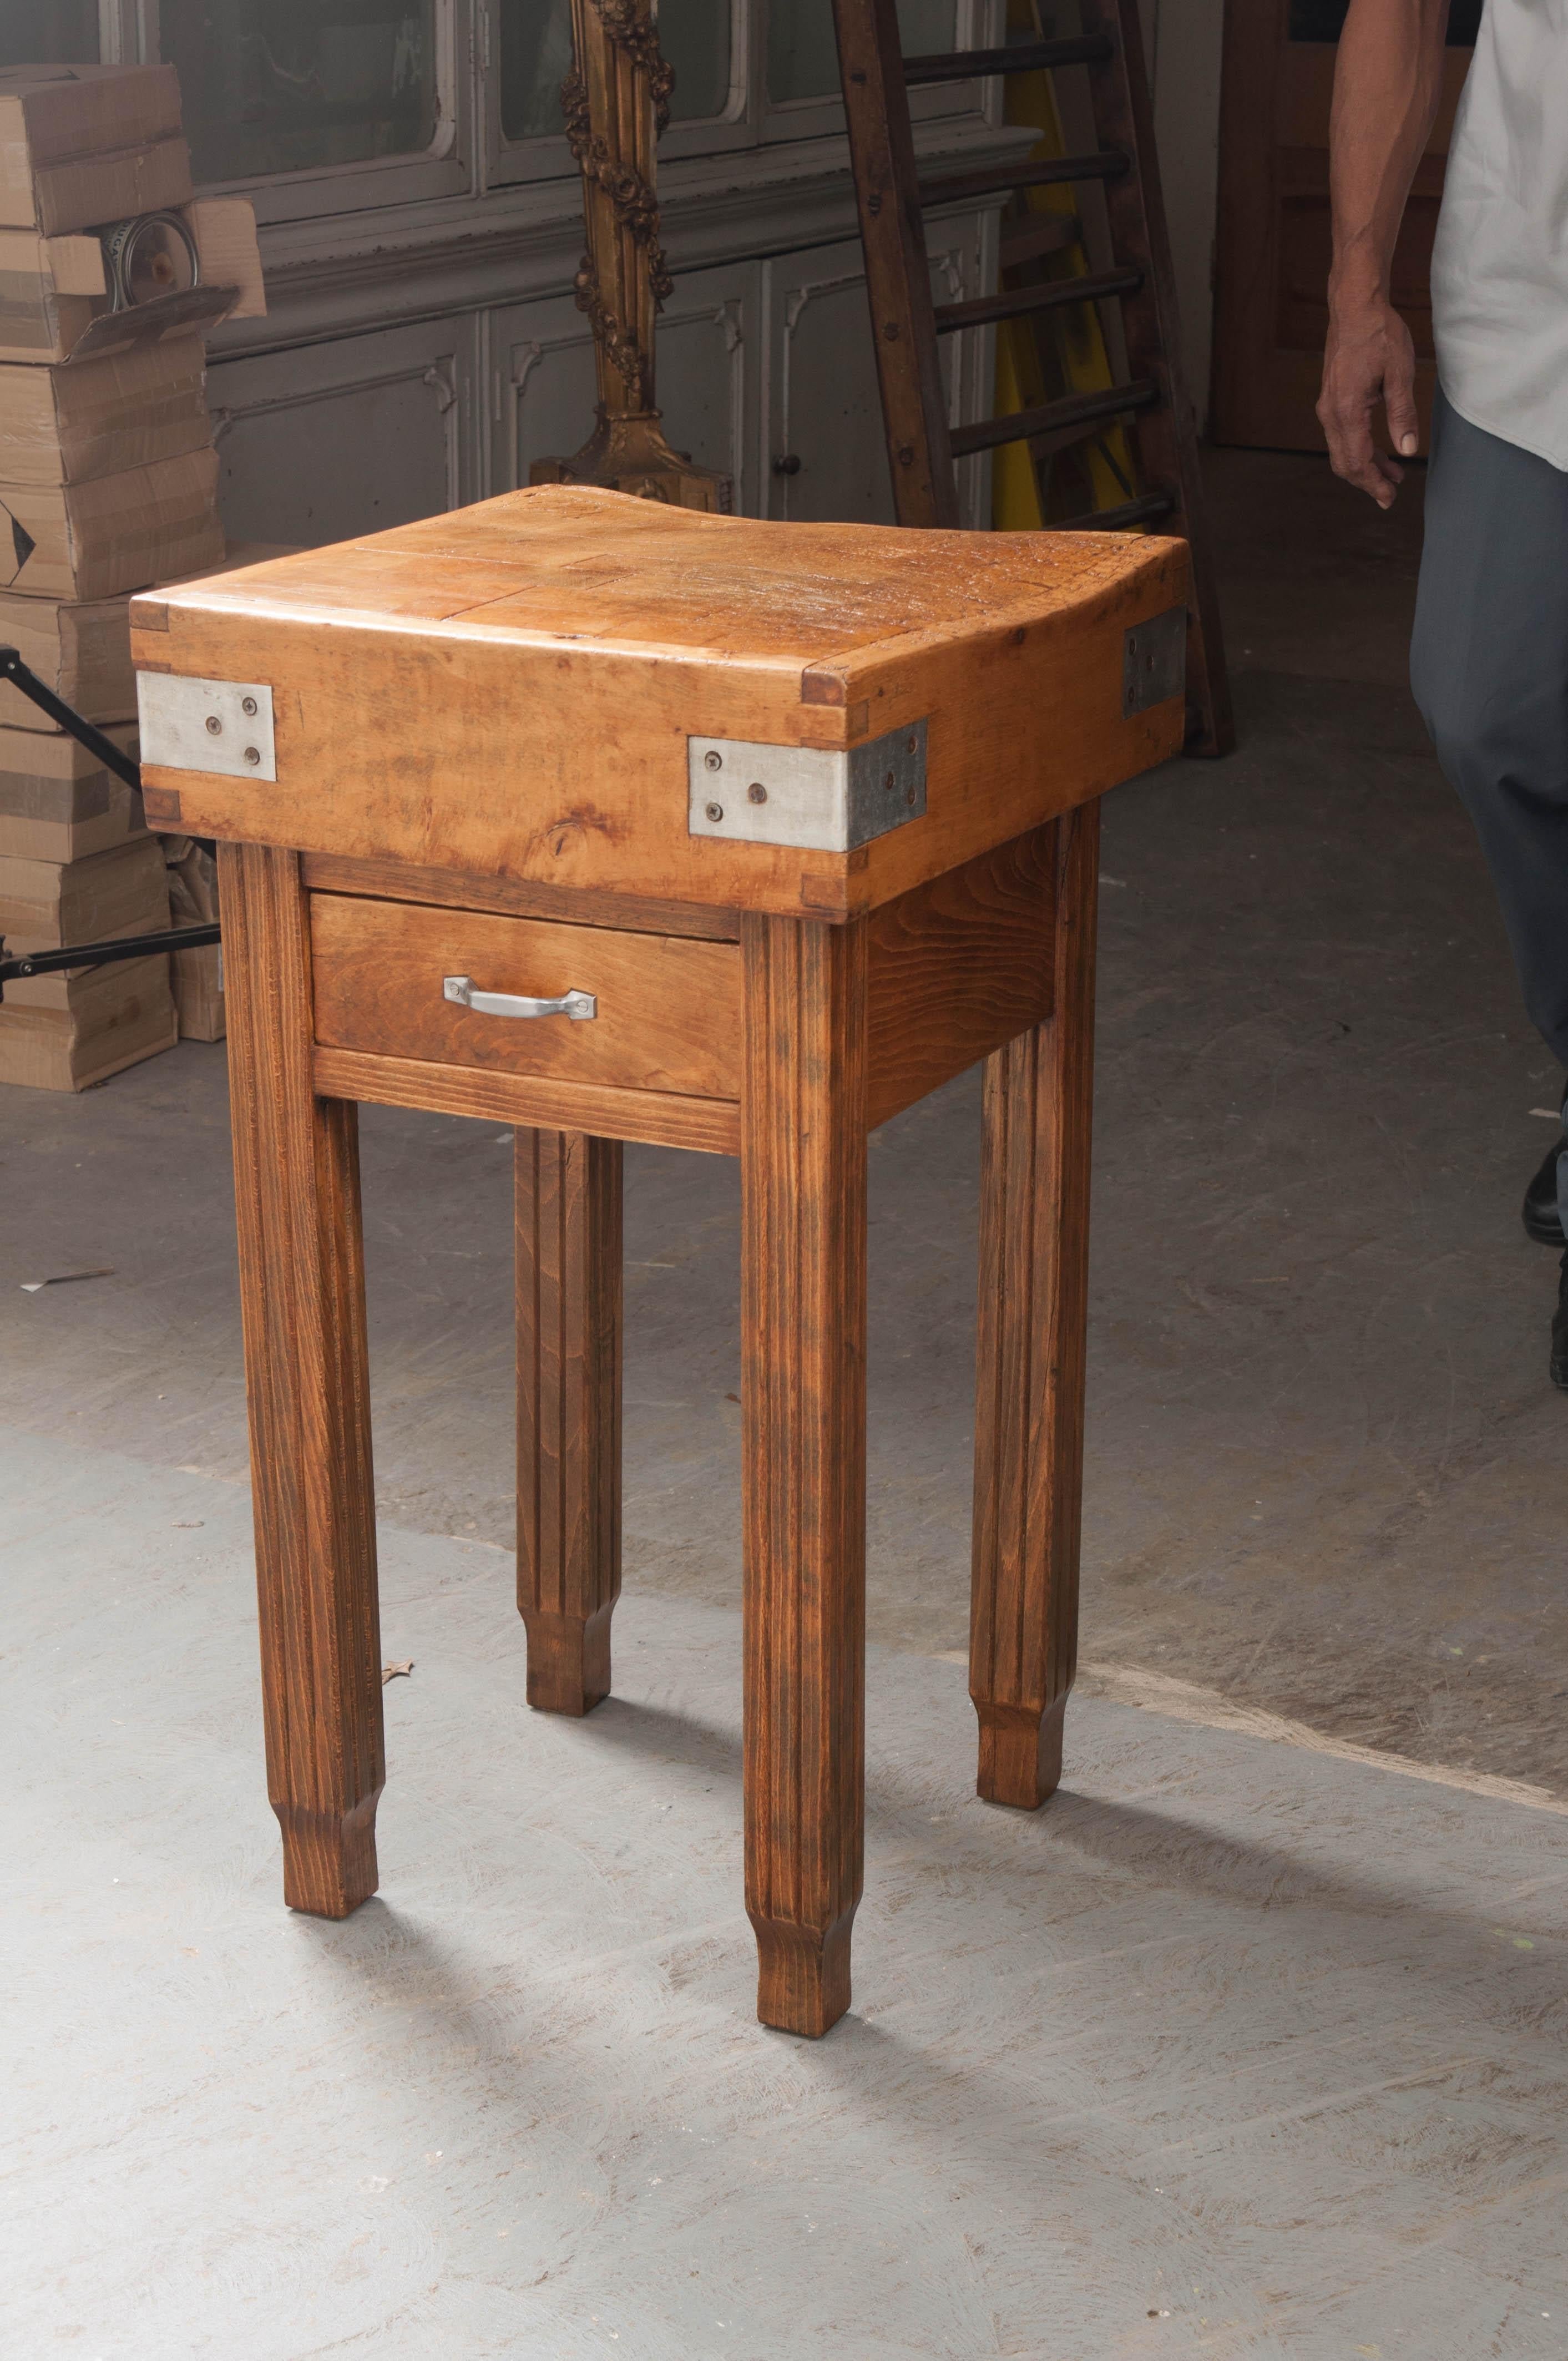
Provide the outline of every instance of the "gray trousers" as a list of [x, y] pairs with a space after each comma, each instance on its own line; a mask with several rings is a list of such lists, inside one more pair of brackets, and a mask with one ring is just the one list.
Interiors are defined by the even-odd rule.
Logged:
[[1445, 774], [1470, 811], [1498, 895], [1528, 1012], [1559, 1060], [1568, 1067], [1568, 473], [1467, 422], [1438, 392], [1435, 407], [1425, 510], [1425, 534], [1411, 654], [1411, 685]]

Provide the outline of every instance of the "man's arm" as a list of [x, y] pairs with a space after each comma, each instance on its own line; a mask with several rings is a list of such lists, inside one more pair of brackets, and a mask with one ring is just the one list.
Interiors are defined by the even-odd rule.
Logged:
[[1337, 52], [1331, 129], [1331, 181], [1334, 255], [1329, 285], [1330, 323], [1318, 416], [1327, 437], [1333, 471], [1388, 508], [1404, 470], [1375, 447], [1373, 423], [1381, 399], [1393, 448], [1408, 458], [1418, 447], [1413, 347], [1409, 330], [1390, 301], [1391, 259], [1409, 187], [1434, 119], [1441, 93], [1447, 0], [1352, 0]]

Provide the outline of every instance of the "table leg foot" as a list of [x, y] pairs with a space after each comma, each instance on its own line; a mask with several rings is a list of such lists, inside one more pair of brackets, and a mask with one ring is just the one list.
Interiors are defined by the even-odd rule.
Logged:
[[374, 1814], [386, 1778], [356, 1105], [316, 1097], [313, 1085], [308, 902], [294, 853], [225, 843], [218, 851], [228, 977], [228, 1065], [256, 1531], [260, 1652], [269, 1795], [283, 1833], [286, 1902], [296, 1909], [342, 1918], [377, 1889]]
[[1060, 1784], [1066, 1699], [1064, 1695], [1047, 1711], [981, 1702], [976, 1706], [981, 1731], [977, 1794], [987, 1801], [1033, 1811], [1046, 1802]]
[[759, 2016], [764, 2023], [812, 2037], [825, 2033], [849, 2006], [850, 1927], [861, 1888], [863, 1812], [866, 1226], [865, 932], [862, 921], [840, 925], [742, 917], [746, 1068], [741, 1101], [746, 1903], [760, 1950]]
[[582, 1717], [610, 1694], [610, 1604], [588, 1619], [531, 1612], [524, 1618], [527, 1636], [527, 1702], [532, 1709]]
[[293, 1910], [333, 1919], [345, 1918], [377, 1890], [378, 1881], [375, 1838], [375, 1818], [378, 1792], [345, 1815], [334, 1815], [285, 1806], [276, 1806], [283, 1838], [285, 1904]]
[[827, 1931], [751, 1916], [759, 1953], [758, 2020], [764, 2025], [806, 2037], [821, 2037], [843, 2016], [850, 2003], [851, 1911]]
[[980, 1725], [979, 1794], [988, 1800], [1033, 1810], [1047, 1800], [1060, 1781], [1063, 1716], [1076, 1665], [1082, 1459], [1098, 807], [1091, 804], [1058, 822], [1054, 1008], [1047, 1021], [1002, 1048], [986, 1061], [981, 1184], [970, 1688]]
[[620, 1585], [622, 1218], [622, 1144], [581, 1134], [519, 1130], [516, 1152], [518, 1444], [518, 1603], [527, 1631], [527, 1700], [532, 1708], [582, 1717], [610, 1692], [610, 1621]]

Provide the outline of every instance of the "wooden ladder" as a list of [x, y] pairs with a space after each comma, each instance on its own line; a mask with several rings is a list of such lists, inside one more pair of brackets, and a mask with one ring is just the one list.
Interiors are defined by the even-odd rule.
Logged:
[[[1180, 368], [1174, 280], [1135, 0], [1080, 0], [1081, 35], [905, 60], [894, 0], [832, 0], [897, 522], [906, 527], [954, 527], [960, 523], [954, 460], [1008, 443], [1111, 420], [1132, 423], [1145, 490], [1118, 506], [1072, 518], [1054, 530], [1111, 531], [1158, 522], [1189, 542], [1191, 556], [1188, 649], [1188, 752], [1218, 756], [1232, 750], [1234, 730], [1193, 418]], [[991, 192], [1096, 181], [1103, 185], [1115, 268], [937, 307], [933, 304], [924, 229], [925, 211]], [[938, 336], [1083, 301], [1119, 301], [1129, 373], [1126, 382], [957, 428], [949, 425], [938, 357]], [[1097, 152], [917, 178], [907, 93], [910, 87], [1072, 65], [1088, 69]]]

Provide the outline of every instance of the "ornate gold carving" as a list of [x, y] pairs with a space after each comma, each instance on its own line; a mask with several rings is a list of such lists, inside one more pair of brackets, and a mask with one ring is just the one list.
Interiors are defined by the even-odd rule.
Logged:
[[673, 288], [661, 243], [655, 179], [655, 142], [667, 123], [674, 74], [661, 54], [650, 0], [573, 0], [574, 62], [561, 91], [568, 143], [582, 175], [587, 248], [575, 279], [575, 301], [593, 325], [598, 396], [595, 434], [572, 459], [535, 462], [531, 480], [598, 483], [702, 510], [729, 506], [729, 480], [693, 465], [670, 448], [660, 429], [654, 400], [654, 326], [657, 311]]

